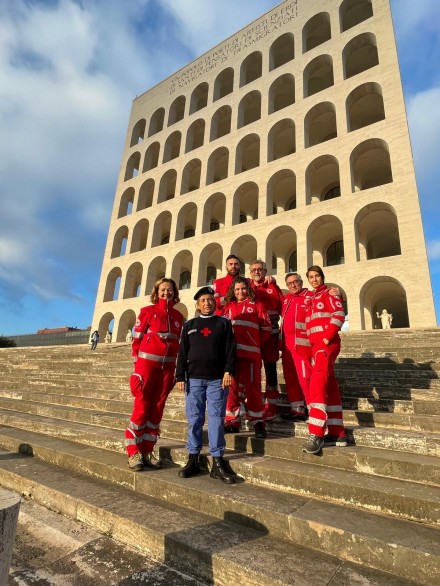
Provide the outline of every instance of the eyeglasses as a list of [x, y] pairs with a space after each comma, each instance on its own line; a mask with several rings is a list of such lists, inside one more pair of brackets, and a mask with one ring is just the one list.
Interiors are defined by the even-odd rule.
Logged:
[[286, 283], [287, 287], [293, 286], [293, 285], [301, 283], [301, 281], [299, 280], [294, 280], [296, 281], [291, 281]]
[[263, 268], [259, 268], [257, 269], [251, 269], [250, 271], [251, 273], [264, 272], [267, 270]]

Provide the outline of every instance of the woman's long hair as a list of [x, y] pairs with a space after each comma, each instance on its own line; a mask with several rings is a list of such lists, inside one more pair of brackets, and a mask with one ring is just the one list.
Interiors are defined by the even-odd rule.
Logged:
[[248, 297], [252, 303], [256, 299], [255, 291], [251, 287], [249, 282], [247, 278], [241, 276], [237, 276], [232, 282], [225, 297], [225, 304], [226, 304], [232, 301], [237, 301], [234, 290], [236, 284], [240, 283], [244, 283], [247, 287], [248, 291]]

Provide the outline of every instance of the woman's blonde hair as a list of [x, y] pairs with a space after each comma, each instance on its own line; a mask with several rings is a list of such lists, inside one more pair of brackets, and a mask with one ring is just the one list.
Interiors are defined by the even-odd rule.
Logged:
[[176, 283], [173, 279], [164, 277], [155, 282], [153, 287], [150, 298], [152, 304], [156, 304], [158, 301], [158, 292], [159, 288], [162, 283], [170, 283], [173, 287], [174, 292], [174, 296], [173, 300], [176, 304], [180, 302], [179, 293]]

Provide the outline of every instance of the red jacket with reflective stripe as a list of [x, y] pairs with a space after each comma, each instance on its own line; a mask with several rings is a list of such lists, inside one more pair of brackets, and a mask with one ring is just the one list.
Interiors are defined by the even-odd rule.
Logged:
[[283, 305], [284, 297], [281, 290], [274, 280], [270, 283], [263, 282], [261, 283], [256, 283], [250, 280], [250, 285], [256, 294], [256, 301], [261, 303], [264, 307], [270, 318], [272, 326], [272, 334], [278, 334], [279, 330], [279, 320]]
[[310, 347], [310, 343], [307, 336], [305, 320], [306, 314], [306, 298], [311, 297], [314, 293], [304, 288], [297, 294], [290, 293], [285, 296], [282, 312], [282, 317], [280, 330], [282, 339], [285, 344], [290, 347]]
[[252, 301], [248, 298], [241, 302], [232, 301], [226, 305], [223, 311], [223, 315], [231, 320], [237, 346], [237, 356], [243, 358], [257, 360], [261, 358], [261, 353], [260, 349], [263, 344], [270, 339], [272, 328], [270, 319], [264, 307], [261, 303]]
[[343, 305], [342, 297], [338, 295], [332, 296], [329, 293], [329, 288], [324, 284], [314, 291], [310, 297], [306, 297], [306, 322], [307, 334], [311, 343], [315, 343], [325, 338], [329, 340], [339, 338], [338, 333], [344, 323], [345, 315]]
[[226, 295], [231, 284], [235, 277], [228, 274], [226, 276], [215, 280], [213, 284], [213, 288], [215, 291], [215, 296], [214, 294], [217, 309], [215, 313], [218, 315], [222, 315], [224, 304], [224, 298]]
[[135, 358], [135, 361], [138, 357], [150, 361], [152, 366], [161, 366], [167, 364], [171, 366], [175, 364], [178, 354], [180, 337], [184, 319], [181, 313], [173, 308], [174, 303], [160, 298], [156, 304], [142, 308], [135, 325], [134, 330], [134, 337], [132, 345], [132, 354]]

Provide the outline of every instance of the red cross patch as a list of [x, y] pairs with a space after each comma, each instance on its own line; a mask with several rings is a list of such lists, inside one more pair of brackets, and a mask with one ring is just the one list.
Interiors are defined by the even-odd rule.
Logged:
[[205, 338], [206, 337], [210, 335], [212, 333], [210, 329], [206, 327], [202, 330], [200, 330], [200, 334], [201, 332]]

